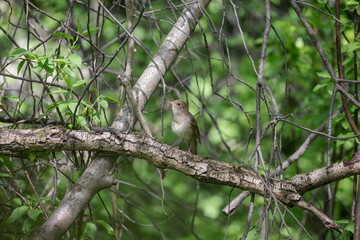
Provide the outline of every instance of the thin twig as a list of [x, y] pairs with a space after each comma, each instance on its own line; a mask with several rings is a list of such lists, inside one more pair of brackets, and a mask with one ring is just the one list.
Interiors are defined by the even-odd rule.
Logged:
[[130, 102], [132, 106], [133, 111], [136, 117], [140, 123], [141, 127], [142, 127], [146, 134], [152, 137], [152, 134], [145, 119], [142, 114], [133, 94], [133, 92], [130, 86], [130, 82], [125, 78], [120, 75], [117, 77], [122, 83], [125, 88], [127, 94], [129, 98]]
[[27, 178], [29, 182], [36, 197], [41, 208], [42, 209], [46, 219], [48, 219], [48, 216], [46, 211], [42, 203], [41, 199], [40, 199], [34, 186], [26, 169], [25, 171], [24, 171]]

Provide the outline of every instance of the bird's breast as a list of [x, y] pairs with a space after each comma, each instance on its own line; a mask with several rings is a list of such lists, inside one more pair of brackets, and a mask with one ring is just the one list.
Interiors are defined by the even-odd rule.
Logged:
[[191, 139], [193, 134], [191, 126], [191, 119], [189, 118], [182, 118], [180, 119], [174, 116], [174, 117], [171, 124], [172, 130], [177, 136], [184, 139], [189, 140]]

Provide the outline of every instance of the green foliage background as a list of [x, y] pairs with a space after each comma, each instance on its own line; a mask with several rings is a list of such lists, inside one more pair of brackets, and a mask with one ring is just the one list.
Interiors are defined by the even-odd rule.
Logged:
[[[26, 7], [22, 1], [12, 1], [11, 15], [8, 1], [1, 2], [1, 27], [17, 40], [21, 49], [17, 49], [2, 30], [0, 37], [2, 107], [13, 117], [31, 117], [61, 121], [56, 112], [58, 106], [68, 127], [87, 128], [92, 124], [106, 127], [110, 125], [123, 101], [116, 76], [125, 72], [126, 48], [120, 51], [87, 91], [84, 86], [94, 77], [94, 67], [104, 68], [125, 37], [112, 41], [124, 32], [110, 18], [97, 22], [95, 12], [88, 12], [86, 1], [74, 1], [70, 26], [97, 44], [106, 56], [97, 53], [92, 45], [72, 32], [54, 31], [62, 25], [48, 16], [65, 22], [69, 1], [31, 1], [36, 6], [46, 12], [47, 16], [29, 7], [38, 20], [34, 29], [26, 23]], [[213, 0], [207, 9], [208, 18], [200, 18], [201, 29], [198, 26], [165, 77], [166, 96], [159, 85], [143, 112], [155, 137], [169, 144], [176, 144], [180, 142], [172, 132], [170, 126], [172, 112], [166, 102], [179, 97], [172, 88], [179, 90], [182, 99], [189, 101], [191, 111], [198, 121], [203, 142], [199, 147], [199, 155], [226, 162], [247, 166], [249, 154], [255, 143], [254, 133], [256, 104], [255, 91], [234, 78], [240, 79], [255, 89], [257, 77], [245, 49], [236, 21], [233, 5], [228, 1]], [[195, 239], [239, 239], [244, 232], [250, 201], [250, 197], [241, 204], [234, 215], [227, 217], [220, 212], [241, 190], [222, 186], [200, 183], [178, 172], [168, 171], [162, 192], [159, 177], [153, 165], [141, 159], [125, 159], [120, 156], [112, 175], [119, 181], [115, 188], [102, 191], [96, 195], [83, 215], [73, 225], [64, 239], [80, 238], [114, 239], [114, 211], [121, 217], [122, 239]], [[264, 81], [272, 90], [282, 115], [293, 114], [290, 120], [304, 127], [315, 129], [328, 118], [333, 84], [299, 19], [287, 1], [273, 0], [271, 4], [272, 30], [269, 37], [264, 75]], [[55, 207], [87, 166], [89, 159], [87, 153], [42, 153], [25, 152], [17, 154], [4, 153], [0, 155], [1, 184], [0, 195], [0, 239], [18, 239], [26, 236], [45, 221], [45, 217], [24, 170], [28, 173], [49, 214], [51, 210], [54, 170], [52, 164], [55, 158], [65, 174], [59, 172]], [[170, 8], [166, 1], [151, 1], [151, 7], [146, 2], [144, 13], [134, 32], [136, 37], [146, 49], [136, 45], [132, 83], [136, 82], [150, 61], [148, 54], [154, 55], [184, 7]], [[258, 66], [265, 22], [264, 1], [244, 1], [234, 2], [247, 47], [256, 66]], [[273, 134], [267, 134], [260, 147], [271, 171], [293, 153], [310, 133], [291, 125], [279, 123], [275, 133], [283, 137], [276, 142], [282, 146], [279, 157], [273, 151]], [[345, 79], [354, 79], [354, 51], [360, 48], [354, 35], [353, 17], [358, 19], [359, 3], [354, 1], [342, 1], [341, 16], [342, 30], [348, 41], [342, 38]], [[331, 185], [333, 196], [333, 219], [339, 221], [345, 231], [342, 235], [336, 234], [340, 239], [346, 239], [352, 233], [353, 225], [349, 225], [351, 212], [353, 179], [347, 178]], [[336, 66], [334, 19], [306, 5], [302, 10], [314, 29], [332, 65]], [[285, 179], [326, 165], [326, 138], [318, 137], [300, 159], [282, 174]], [[263, 233], [262, 214], [268, 206], [262, 197], [256, 195], [254, 214], [248, 239], [262, 239]], [[349, 159], [353, 153], [355, 139], [331, 141], [332, 162]], [[330, 239], [330, 234], [315, 216], [309, 214], [302, 224], [314, 239]], [[326, 186], [304, 195], [304, 199], [312, 202], [327, 213], [329, 201]], [[290, 234], [281, 225], [279, 214], [270, 214], [272, 239], [288, 239]], [[333, 120], [333, 136], [344, 137], [354, 135], [342, 114]], [[36, 75], [64, 87], [50, 86], [50, 94], [43, 89], [42, 84], [25, 82], [20, 88], [21, 80], [3, 74], [38, 80]], [[104, 4], [126, 27], [126, 15], [123, 5], [107, 0]], [[294, 239], [304, 239], [306, 233], [298, 234], [301, 228], [290, 214], [286, 212], [285, 221]], [[334, 12], [333, 2], [311, 1], [314, 6], [325, 12]], [[29, 50], [41, 42], [28, 33], [28, 29], [39, 32], [44, 39], [49, 38], [45, 45]], [[262, 130], [270, 120], [266, 105], [262, 103]], [[307, 213], [302, 208], [289, 209], [300, 222]], [[232, 103], [223, 99], [219, 95], [240, 103], [244, 110], [236, 109]], [[340, 98], [337, 94], [334, 110], [341, 106]], [[79, 107], [75, 96], [85, 95]], [[101, 42], [95, 40], [101, 26]], [[34, 128], [33, 124], [23, 124], [20, 128]], [[354, 93], [354, 85], [348, 84], [349, 92]], [[182, 5], [182, 1], [173, 1], [176, 6]], [[60, 38], [64, 38], [59, 49], [57, 46]], [[208, 63], [208, 53], [211, 58], [211, 69]], [[137, 11], [141, 10], [141, 3], [137, 3]], [[50, 95], [55, 98], [56, 104], [51, 102]], [[274, 206], [270, 205], [270, 213], [274, 213]], [[249, 116], [251, 127], [244, 112]], [[231, 68], [225, 67], [231, 61]], [[0, 116], [7, 116], [2, 110]], [[178, 81], [183, 81], [184, 89]]]

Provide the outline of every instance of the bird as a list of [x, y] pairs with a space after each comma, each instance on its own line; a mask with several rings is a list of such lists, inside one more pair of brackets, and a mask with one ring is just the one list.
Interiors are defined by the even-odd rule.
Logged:
[[171, 124], [172, 131], [179, 137], [188, 142], [189, 147], [188, 152], [197, 155], [197, 143], [198, 139], [201, 144], [199, 129], [196, 120], [193, 115], [189, 111], [188, 106], [183, 100], [177, 99], [179, 100], [169, 101], [172, 107], [173, 116]]

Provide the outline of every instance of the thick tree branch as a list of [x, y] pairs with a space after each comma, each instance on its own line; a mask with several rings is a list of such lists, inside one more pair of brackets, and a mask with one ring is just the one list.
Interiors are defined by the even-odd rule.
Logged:
[[[76, 216], [91, 199], [95, 193], [113, 184], [113, 179], [108, 175], [108, 171], [114, 163], [107, 160], [111, 156], [125, 155], [145, 159], [158, 167], [176, 170], [190, 176], [199, 181], [235, 187], [267, 197], [269, 195], [264, 184], [264, 178], [260, 179], [258, 174], [245, 168], [234, 165], [189, 154], [143, 134], [122, 132], [114, 129], [108, 129], [102, 133], [98, 128], [97, 132], [77, 131], [65, 129], [58, 127], [48, 127], [34, 130], [20, 130], [0, 129], [0, 148], [2, 152], [7, 151], [15, 152], [28, 151], [42, 151], [79, 150], [95, 151], [99, 154], [107, 156], [107, 158], [98, 157], [86, 170], [83, 175], [61, 202], [57, 209], [61, 209], [61, 214], [53, 214], [41, 227], [36, 233], [35, 238], [44, 238], [50, 234], [58, 238], [74, 220]], [[348, 162], [341, 162], [303, 174], [299, 174], [288, 180], [269, 179], [266, 183], [270, 185], [273, 196], [286, 204], [298, 206], [313, 212], [323, 223], [327, 227], [340, 231], [339, 226], [318, 209], [301, 200], [301, 195], [320, 186], [360, 173], [360, 153], [356, 153]], [[73, 201], [79, 201], [80, 197], [82, 205], [73, 204]], [[77, 196], [74, 200], [73, 196]]]
[[[96, 151], [105, 154], [125, 155], [145, 159], [158, 167], [173, 169], [183, 173], [203, 182], [229, 186], [243, 189], [263, 196], [267, 196], [266, 189], [256, 173], [238, 166], [189, 154], [177, 148], [168, 145], [146, 135], [134, 133], [127, 133], [111, 129], [105, 132], [97, 132], [77, 131], [65, 129], [57, 127], [48, 127], [34, 130], [20, 130], [0, 129], [0, 147], [2, 152], [7, 151], [15, 152], [26, 151], [43, 151], [78, 150]], [[278, 199], [287, 204], [291, 205], [300, 200], [302, 194], [313, 189], [337, 180], [360, 173], [360, 167], [359, 154], [355, 154], [350, 161], [337, 163], [330, 166], [314, 170], [304, 174], [299, 174], [288, 180], [283, 180], [271, 179], [270, 182], [273, 193]], [[100, 184], [100, 188], [111, 185], [111, 181], [106, 181], [106, 184]], [[103, 173], [99, 175], [101, 179], [109, 173]]]

